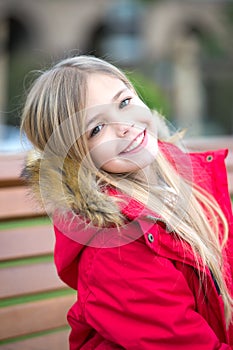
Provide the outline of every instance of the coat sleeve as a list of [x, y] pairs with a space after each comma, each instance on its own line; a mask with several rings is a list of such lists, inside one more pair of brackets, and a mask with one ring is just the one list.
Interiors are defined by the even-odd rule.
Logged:
[[231, 350], [231, 346], [221, 342], [203, 317], [195, 311], [195, 301], [192, 293], [182, 273], [176, 269], [172, 261], [157, 256], [149, 251], [141, 239], [128, 245], [110, 249], [100, 249], [94, 260], [88, 282], [90, 290], [85, 302], [84, 313], [87, 322], [104, 338], [128, 350], [142, 349], [151, 350], [188, 350], [214, 350]]

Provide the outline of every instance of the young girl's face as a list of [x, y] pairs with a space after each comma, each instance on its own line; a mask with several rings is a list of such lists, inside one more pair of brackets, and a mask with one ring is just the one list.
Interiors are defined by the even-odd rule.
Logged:
[[158, 150], [157, 139], [157, 132], [155, 123], [155, 119], [148, 108], [132, 90], [130, 89], [118, 78], [103, 74], [91, 74], [88, 78], [87, 104], [86, 133], [89, 150], [93, 161], [97, 167], [111, 173], [125, 173], [147, 168], [154, 160]]

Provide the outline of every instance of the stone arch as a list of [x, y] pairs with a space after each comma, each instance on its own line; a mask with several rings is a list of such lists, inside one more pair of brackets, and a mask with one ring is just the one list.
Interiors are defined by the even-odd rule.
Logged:
[[[208, 45], [202, 45], [211, 39], [217, 45], [219, 50], [228, 50], [229, 35], [224, 24], [222, 7], [218, 4], [205, 3], [198, 6], [196, 2], [190, 2], [185, 4], [184, 2], [165, 2], [152, 6], [147, 15], [147, 25], [145, 28], [144, 36], [146, 43], [146, 53], [149, 58], [150, 66], [167, 63], [165, 70], [169, 69], [169, 95], [171, 100], [173, 113], [172, 118], [179, 127], [184, 127], [191, 131], [192, 135], [199, 135], [206, 132], [205, 123], [208, 108], [207, 93], [204, 82], [203, 67], [203, 57], [208, 60], [209, 50]], [[208, 129], [213, 120], [209, 119]], [[164, 69], [160, 76], [164, 74]]]
[[[21, 40], [17, 44], [24, 46], [23, 44], [29, 45], [34, 40], [38, 40], [39, 34], [40, 21], [40, 17], [36, 9], [35, 2], [21, 1], [19, 2], [15, 2], [12, 5], [11, 2], [2, 2], [0, 5], [0, 23], [5, 22], [8, 26], [7, 31], [8, 29], [8, 40], [10, 40], [12, 46], [14, 39], [12, 36], [18, 36], [20, 40], [20, 37], [20, 36], [27, 39], [25, 44]], [[16, 46], [13, 47], [16, 48]], [[12, 47], [9, 48], [12, 49]]]
[[6, 49], [9, 53], [10, 54], [17, 50], [26, 48], [29, 44], [31, 40], [31, 36], [30, 32], [27, 28], [22, 22], [18, 20], [18, 18], [13, 16], [9, 16], [6, 20], [8, 28], [8, 34], [7, 47]]
[[200, 7], [196, 2], [184, 3], [174, 1], [172, 2], [168, 1], [152, 5], [146, 15], [144, 23], [143, 34], [145, 45], [146, 55], [153, 60], [156, 60], [167, 55], [170, 55], [175, 39], [188, 35], [193, 29], [193, 33], [204, 36], [207, 35], [214, 35], [220, 43], [226, 48], [229, 40], [222, 16], [222, 7], [218, 4], [202, 3]]
[[[23, 77], [25, 73], [23, 70], [23, 63], [25, 66], [25, 61], [23, 57], [29, 57], [33, 46], [33, 42], [36, 38], [36, 21], [34, 21], [29, 8], [24, 8], [24, 4], [20, 2], [20, 6], [10, 6], [10, 3], [5, 3], [0, 6], [0, 68], [0, 89], [2, 92], [0, 100], [0, 127], [2, 136], [5, 132], [5, 124], [17, 125], [19, 122], [19, 112], [17, 108], [19, 97], [22, 93], [23, 87]], [[17, 65], [22, 67], [16, 72]], [[20, 55], [23, 55], [22, 59], [20, 59]]]
[[142, 56], [141, 43], [141, 12], [142, 8], [140, 4], [131, 0], [113, 3], [108, 5], [105, 10], [92, 27], [89, 37], [89, 42], [87, 48], [89, 52], [113, 61], [119, 65], [126, 66], [136, 65], [140, 60]]

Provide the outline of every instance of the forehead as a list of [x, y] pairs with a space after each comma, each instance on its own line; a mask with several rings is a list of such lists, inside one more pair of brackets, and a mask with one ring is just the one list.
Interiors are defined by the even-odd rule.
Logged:
[[120, 78], [115, 77], [105, 74], [99, 74], [95, 73], [97, 74], [92, 74], [88, 76], [87, 81], [87, 93], [86, 108], [91, 107], [103, 104], [107, 104], [113, 102], [112, 100], [117, 94], [119, 92], [125, 89], [127, 89], [127, 87], [124, 82], [119, 79]]

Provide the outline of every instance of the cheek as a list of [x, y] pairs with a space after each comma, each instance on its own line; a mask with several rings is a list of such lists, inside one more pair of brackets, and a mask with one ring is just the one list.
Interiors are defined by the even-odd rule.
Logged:
[[154, 136], [154, 135], [149, 134], [148, 137], [148, 143], [146, 148], [148, 152], [148, 156], [149, 154], [152, 158], [156, 158], [156, 157], [158, 150], [158, 142], [157, 135]]
[[118, 174], [121, 173], [121, 174], [126, 173], [138, 171], [140, 168], [137, 163], [131, 160], [127, 160], [117, 159], [117, 158], [109, 161], [102, 165], [102, 170], [106, 171], [106, 172]]
[[114, 152], [113, 145], [109, 142], [107, 143], [102, 143], [98, 145], [97, 145], [90, 150], [90, 154], [93, 161], [96, 167], [99, 168], [103, 167], [104, 164], [112, 160]]

